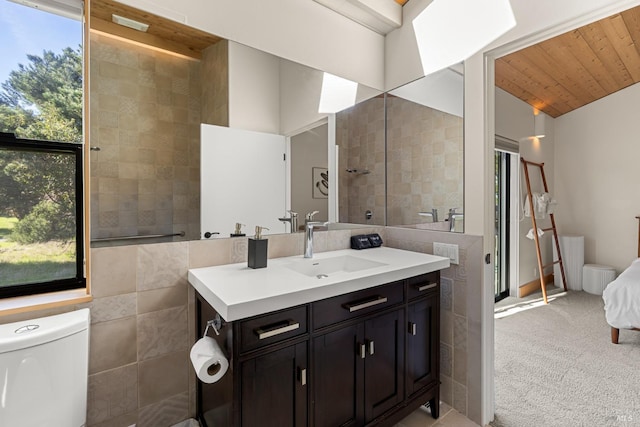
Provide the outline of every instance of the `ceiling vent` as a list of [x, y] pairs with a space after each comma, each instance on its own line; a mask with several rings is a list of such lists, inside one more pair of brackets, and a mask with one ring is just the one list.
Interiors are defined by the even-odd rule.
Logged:
[[398, 28], [402, 25], [402, 6], [396, 2], [391, 0], [313, 0], [344, 16], [382, 35], [384, 35]]

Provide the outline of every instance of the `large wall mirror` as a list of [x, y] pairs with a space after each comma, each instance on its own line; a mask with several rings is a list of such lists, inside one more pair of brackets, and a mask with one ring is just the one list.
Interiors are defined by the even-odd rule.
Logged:
[[[91, 247], [202, 239], [206, 231], [221, 233], [212, 237], [228, 237], [233, 231], [232, 225], [219, 229], [203, 230], [201, 226], [201, 168], [215, 168], [224, 163], [235, 167], [235, 174], [243, 173], [243, 159], [251, 153], [236, 152], [233, 159], [201, 159], [201, 124], [206, 124], [283, 135], [286, 139], [287, 167], [282, 180], [288, 195], [279, 217], [290, 217], [288, 210], [298, 212], [298, 230], [293, 230], [289, 222], [276, 221], [272, 233], [298, 232], [307, 212], [320, 211], [314, 219], [329, 220], [329, 188], [336, 187], [339, 227], [356, 227], [360, 224], [402, 225], [450, 229], [444, 222], [450, 209], [462, 206], [462, 130], [455, 131], [450, 116], [433, 117], [432, 123], [410, 130], [424, 140], [425, 133], [440, 122], [445, 136], [456, 140], [458, 147], [454, 150], [444, 143], [420, 149], [406, 139], [409, 123], [408, 107], [391, 100], [404, 98], [401, 88], [386, 94], [359, 84], [356, 106], [344, 113], [337, 113], [334, 121], [317, 112], [323, 72], [182, 26], [176, 32], [176, 24], [109, 0], [91, 0], [90, 74], [91, 176]], [[452, 171], [435, 169], [453, 163], [461, 167], [456, 196], [435, 196], [429, 201], [427, 193], [430, 187], [454, 193], [454, 184], [443, 179], [452, 176]], [[112, 23], [112, 13], [151, 24], [142, 38], [138, 31]], [[433, 174], [412, 181], [426, 165], [414, 161], [416, 156], [434, 154]], [[383, 131], [395, 122], [400, 138], [396, 143]], [[253, 224], [243, 219], [243, 213], [238, 210], [237, 221], [246, 224], [245, 233], [251, 236]], [[417, 213], [435, 209], [441, 214], [438, 218], [423, 216]], [[382, 141], [382, 145], [372, 150], [364, 143], [370, 140]], [[338, 144], [337, 155], [326, 149], [329, 140]], [[419, 113], [410, 113], [421, 123], [428, 121]], [[235, 176], [230, 173], [221, 185], [234, 181]], [[350, 194], [355, 194], [364, 201], [358, 205]], [[420, 101], [408, 97], [407, 103], [420, 105]], [[394, 110], [399, 114], [397, 121], [389, 120]], [[368, 110], [359, 118], [353, 111]], [[219, 201], [220, 205], [232, 203], [232, 199]], [[459, 99], [453, 103], [463, 103], [460, 85]], [[459, 160], [453, 160], [453, 151], [460, 155]], [[326, 182], [332, 176], [338, 184]], [[236, 194], [236, 198], [252, 196]]]
[[443, 231], [464, 232], [463, 192], [464, 154], [463, 121], [463, 83], [462, 66], [458, 65], [435, 73], [358, 104], [336, 115], [337, 130], [336, 141], [339, 146], [340, 222], [374, 225], [400, 226]]

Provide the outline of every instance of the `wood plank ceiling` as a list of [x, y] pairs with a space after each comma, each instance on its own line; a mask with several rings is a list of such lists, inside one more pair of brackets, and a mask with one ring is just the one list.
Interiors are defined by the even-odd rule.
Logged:
[[504, 90], [554, 118], [618, 91], [640, 81], [640, 5], [618, 14], [614, 15], [497, 59], [495, 64], [496, 86]]
[[[90, 0], [90, 28], [95, 31], [106, 33], [147, 45], [176, 53], [189, 58], [200, 59], [202, 50], [220, 41], [219, 37], [210, 34], [165, 18], [110, 0]], [[119, 25], [112, 22], [112, 14], [135, 20], [149, 25], [148, 32], [142, 32]]]

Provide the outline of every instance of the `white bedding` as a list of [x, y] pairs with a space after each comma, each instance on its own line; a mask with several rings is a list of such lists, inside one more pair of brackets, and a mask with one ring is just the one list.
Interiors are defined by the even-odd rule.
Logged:
[[615, 328], [623, 329], [640, 328], [640, 258], [638, 258], [612, 282], [606, 287], [603, 293], [604, 307], [608, 324]]

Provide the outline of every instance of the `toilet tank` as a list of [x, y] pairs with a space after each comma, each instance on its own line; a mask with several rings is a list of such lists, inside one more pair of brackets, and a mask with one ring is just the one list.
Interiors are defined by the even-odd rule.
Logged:
[[8, 324], [0, 325], [0, 426], [41, 427], [80, 427], [85, 425], [86, 419], [88, 368], [89, 322], [89, 309], [83, 309], [63, 314]]

